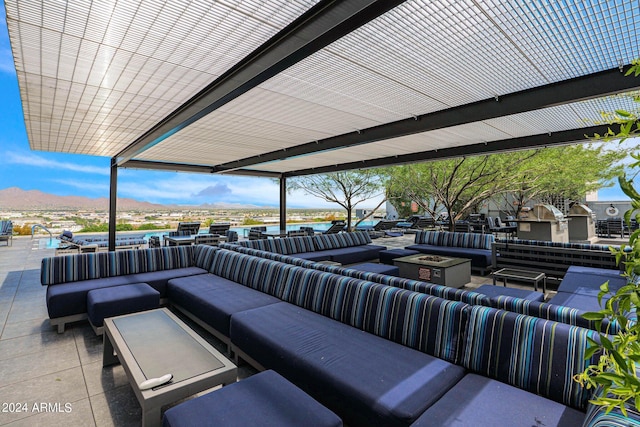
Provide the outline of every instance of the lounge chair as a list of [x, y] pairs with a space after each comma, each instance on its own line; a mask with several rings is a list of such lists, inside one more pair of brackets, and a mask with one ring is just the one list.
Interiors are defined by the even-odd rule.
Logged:
[[405, 234], [402, 230], [403, 229], [399, 229], [395, 226], [401, 221], [397, 220], [381, 220], [373, 226], [357, 226], [355, 231], [364, 231], [368, 232], [371, 238], [376, 238], [385, 236], [390, 237], [399, 237]]
[[266, 232], [266, 226], [258, 226], [256, 227], [251, 227], [249, 231], [249, 234], [248, 239], [251, 240], [258, 240], [265, 239], [266, 237], [263, 232]]
[[157, 248], [161, 247], [161, 242], [159, 236], [150, 236], [149, 239], [149, 248]]
[[199, 244], [212, 246], [216, 246], [219, 244], [220, 240], [220, 235], [218, 234], [198, 234], [197, 236], [196, 234], [194, 241], [195, 245], [199, 245]]
[[12, 221], [8, 220], [3, 220], [1, 221], [0, 222], [0, 241], [5, 241], [7, 242], [7, 246], [12, 246], [13, 229], [13, 225]]
[[334, 220], [333, 222], [332, 220], [332, 225], [326, 230], [321, 233], [323, 234], [334, 234], [344, 230], [345, 225], [346, 227], [346, 222], [341, 220]]
[[230, 223], [211, 223], [209, 227], [209, 234], [217, 234], [221, 235], [226, 234], [228, 230], [229, 231], [230, 227]]
[[[201, 224], [198, 222], [180, 222], [178, 223], [177, 232], [189, 233], [187, 234], [192, 235], [198, 234], [200, 227]], [[184, 235], [186, 234], [181, 234]]]
[[304, 230], [292, 230], [287, 232], [287, 237], [293, 237], [306, 236], [307, 234], [308, 233]]
[[408, 231], [415, 232], [415, 230], [430, 229], [435, 228], [436, 224], [434, 219], [429, 216], [414, 215], [403, 221], [399, 221], [395, 226], [399, 228]]
[[[65, 230], [58, 238], [61, 242], [55, 253], [56, 255], [72, 253], [82, 253], [102, 251], [107, 251], [109, 246], [108, 236], [86, 236], [81, 239], [73, 236], [71, 231]], [[115, 244], [116, 250], [137, 249], [147, 246], [147, 242], [142, 236], [131, 236], [125, 237], [117, 238]]]

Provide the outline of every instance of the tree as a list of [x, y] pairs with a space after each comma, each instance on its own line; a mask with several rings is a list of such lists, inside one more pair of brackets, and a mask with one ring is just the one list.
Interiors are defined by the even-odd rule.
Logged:
[[[612, 184], [614, 178], [620, 174], [623, 168], [619, 162], [628, 156], [627, 150], [615, 149], [608, 145], [586, 144], [578, 144], [568, 146], [540, 149], [536, 155], [520, 163], [518, 167], [511, 170], [512, 190], [499, 194], [497, 198], [503, 203], [497, 202], [505, 206], [513, 206], [513, 211], [507, 213], [516, 217], [521, 207], [534, 200], [552, 204], [557, 198], [575, 201], [582, 200], [587, 193]], [[507, 156], [527, 156], [528, 151], [503, 154]]]
[[336, 203], [343, 207], [347, 212], [347, 226], [350, 231], [351, 229], [352, 210], [360, 203], [383, 194], [383, 187], [384, 175], [378, 171], [372, 169], [356, 170], [317, 175], [304, 176], [289, 179], [287, 187], [289, 192], [296, 190], [302, 190], [306, 193], [323, 199], [329, 202]]
[[456, 158], [403, 166], [391, 171], [388, 191], [392, 193], [401, 193], [407, 198], [415, 202], [425, 211], [435, 216], [441, 206], [446, 212], [451, 220], [449, 229], [453, 230], [455, 221], [464, 217], [470, 213], [481, 203], [497, 194], [512, 189], [511, 171], [524, 161], [536, 155], [536, 151], [531, 151], [524, 155], [508, 156], [495, 154], [491, 155]]

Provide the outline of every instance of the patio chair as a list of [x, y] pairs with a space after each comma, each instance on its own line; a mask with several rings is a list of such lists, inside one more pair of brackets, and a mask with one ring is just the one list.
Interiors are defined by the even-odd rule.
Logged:
[[200, 227], [201, 224], [198, 222], [178, 222], [177, 232], [181, 233], [187, 233], [185, 234], [180, 234], [183, 235], [193, 235], [198, 234]]
[[266, 226], [258, 226], [256, 227], [251, 227], [249, 231], [249, 234], [248, 239], [251, 240], [259, 240], [264, 239], [266, 238], [264, 234], [265, 231], [266, 233]]
[[314, 236], [316, 232], [313, 228], [313, 227], [302, 226], [301, 228], [300, 226], [300, 230], [305, 232], [305, 235], [310, 236]]
[[307, 232], [304, 230], [292, 230], [287, 232], [287, 237], [292, 237], [307, 236]]
[[0, 241], [4, 241], [7, 242], [7, 246], [12, 246], [13, 229], [13, 225], [12, 221], [8, 220], [3, 220], [1, 221], [0, 222]]
[[216, 246], [219, 244], [220, 240], [220, 235], [218, 234], [198, 234], [197, 236], [196, 234], [194, 241], [195, 245], [199, 245], [199, 244], [212, 246]]
[[221, 235], [226, 234], [228, 230], [229, 231], [230, 227], [230, 223], [211, 223], [209, 227], [209, 234], [217, 234]]
[[[355, 231], [364, 231], [368, 232], [371, 238], [376, 238], [385, 236], [390, 237], [399, 237], [404, 235], [403, 231], [395, 227], [401, 221], [397, 220], [381, 220], [372, 226], [357, 226]], [[395, 229], [397, 231], [392, 231]]]
[[321, 233], [323, 234], [333, 234], [338, 233], [343, 230], [346, 225], [346, 222], [341, 220], [334, 220], [333, 222], [332, 220], [332, 225], [326, 230]]
[[227, 242], [237, 242], [239, 237], [238, 234], [238, 232], [233, 230], [227, 230], [226, 233], [224, 233], [227, 237]]
[[149, 248], [157, 248], [161, 247], [161, 243], [160, 238], [159, 236], [150, 236], [149, 239]]

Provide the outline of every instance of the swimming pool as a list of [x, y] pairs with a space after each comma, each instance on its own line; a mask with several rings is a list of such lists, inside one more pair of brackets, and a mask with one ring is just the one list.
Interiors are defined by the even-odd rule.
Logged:
[[[313, 223], [301, 223], [289, 224], [285, 227], [287, 231], [298, 230], [302, 227], [312, 227], [317, 231], [322, 231], [327, 230], [332, 223], [329, 222]], [[41, 238], [39, 241], [39, 249], [54, 249], [59, 247], [61, 241], [56, 238]], [[229, 229], [236, 231], [240, 237], [247, 237], [251, 226], [241, 226], [239, 227], [232, 227]], [[164, 231], [155, 231], [144, 234], [144, 239], [148, 241], [150, 236], [159, 236], [162, 241], [162, 236], [168, 234], [170, 230], [166, 230]], [[278, 232], [280, 229], [279, 225], [269, 225], [267, 228], [267, 232]], [[359, 224], [361, 226], [369, 226], [378, 222], [376, 221], [364, 221]], [[199, 233], [206, 233], [208, 227], [202, 227]], [[127, 234], [143, 234], [139, 232], [127, 232]]]

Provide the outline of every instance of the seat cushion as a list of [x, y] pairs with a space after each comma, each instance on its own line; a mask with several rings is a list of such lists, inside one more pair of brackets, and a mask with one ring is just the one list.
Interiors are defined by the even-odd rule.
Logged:
[[[577, 270], [571, 267], [564, 276], [558, 288], [558, 292], [563, 292], [588, 295], [597, 295], [600, 291], [601, 285], [607, 281], [609, 282], [609, 290], [616, 291], [627, 283], [627, 279], [620, 275], [619, 271], [615, 270], [595, 269], [591, 272], [588, 271], [576, 272]], [[589, 270], [583, 267], [581, 270]], [[610, 273], [606, 275], [607, 270]]]
[[393, 276], [399, 276], [399, 268], [395, 266], [385, 265], [387, 264], [369, 263], [364, 263], [362, 264], [353, 265], [346, 268], [354, 270], [362, 271], [381, 274]]
[[145, 283], [135, 283], [126, 285], [109, 287], [91, 290], [87, 295], [87, 311], [90, 322], [97, 327], [102, 326], [105, 318], [147, 310], [153, 309], [159, 307], [160, 297], [159, 292]]
[[387, 248], [384, 246], [374, 245], [368, 244], [370, 245], [365, 245], [346, 247], [327, 250], [322, 252], [329, 253], [332, 261], [340, 263], [344, 265], [364, 262], [377, 259], [380, 251]]
[[262, 372], [218, 390], [180, 404], [167, 410], [163, 417], [163, 427], [219, 426], [234, 427], [259, 426], [297, 427], [299, 426], [338, 427], [343, 424], [337, 416], [294, 385], [272, 370]]
[[166, 286], [168, 281], [174, 278], [205, 274], [207, 271], [201, 268], [193, 266], [195, 267], [189, 267], [172, 269], [141, 273], [131, 274], [127, 276], [130, 283], [140, 282], [144, 282], [153, 288], [159, 291], [161, 296], [162, 297], [166, 296]]
[[[590, 295], [582, 293], [556, 292], [558, 293], [548, 301], [549, 303], [561, 306], [579, 309], [579, 310], [591, 312], [598, 311], [602, 309], [598, 302], [597, 296], [597, 292], [593, 291], [595, 293]], [[609, 298], [603, 298], [603, 303]]]
[[231, 342], [267, 369], [274, 369], [339, 415], [349, 425], [407, 425], [415, 419], [458, 381], [464, 374], [463, 368], [413, 349], [365, 332], [304, 309], [284, 302], [234, 314], [231, 320]]
[[78, 281], [47, 286], [46, 300], [49, 317], [51, 319], [79, 314], [87, 313], [87, 295], [90, 290], [122, 285], [131, 283], [126, 276], [117, 276], [106, 278]]
[[280, 299], [221, 277], [211, 274], [206, 274], [169, 280], [167, 294], [170, 302], [189, 312], [224, 335], [229, 337], [230, 318], [233, 313], [280, 302]]
[[414, 423], [411, 427], [434, 426], [485, 426], [489, 427], [507, 425], [511, 427], [552, 426], [563, 427], [580, 426], [585, 417], [585, 413], [537, 395], [500, 382], [492, 379], [474, 374], [468, 374], [432, 406]]

